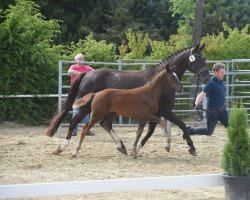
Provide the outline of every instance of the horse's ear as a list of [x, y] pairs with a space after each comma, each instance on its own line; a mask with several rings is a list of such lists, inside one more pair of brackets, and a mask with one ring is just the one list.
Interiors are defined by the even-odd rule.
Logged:
[[176, 65], [175, 65], [171, 67], [168, 65], [166, 69], [167, 72], [171, 72], [175, 71], [176, 67]]
[[166, 72], [170, 72], [171, 70], [170, 64], [168, 63], [165, 68]]
[[200, 50], [200, 51], [205, 47], [205, 43], [199, 48]]

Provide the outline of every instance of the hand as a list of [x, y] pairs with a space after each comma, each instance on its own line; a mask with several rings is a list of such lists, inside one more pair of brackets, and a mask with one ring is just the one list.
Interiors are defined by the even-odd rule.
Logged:
[[192, 106], [192, 109], [196, 109], [197, 107], [196, 103], [195, 105], [194, 103]]

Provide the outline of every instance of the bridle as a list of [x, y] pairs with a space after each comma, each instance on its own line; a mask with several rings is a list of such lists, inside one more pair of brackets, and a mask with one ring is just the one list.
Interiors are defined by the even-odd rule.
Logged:
[[[206, 67], [199, 69], [194, 72], [196, 73], [194, 73], [197, 79], [196, 84], [195, 96], [192, 106], [193, 109], [195, 107], [195, 103], [199, 87], [199, 80], [201, 76], [201, 73], [206, 70], [208, 70], [208, 68]], [[197, 69], [196, 62], [194, 62], [196, 59], [196, 57], [200, 57], [202, 58], [204, 57], [198, 54], [193, 54], [192, 52], [192, 48], [191, 51], [191, 55], [189, 56], [189, 60], [192, 66], [193, 63], [195, 69]], [[200, 110], [202, 110], [207, 111], [207, 110], [199, 108], [196, 108], [197, 111], [200, 116], [202, 117], [202, 116], [199, 111]]]

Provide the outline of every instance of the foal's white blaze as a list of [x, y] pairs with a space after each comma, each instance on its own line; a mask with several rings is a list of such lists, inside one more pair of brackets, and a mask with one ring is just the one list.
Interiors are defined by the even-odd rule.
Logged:
[[179, 82], [180, 82], [175, 72], [173, 72], [173, 74], [176, 78], [178, 81]]

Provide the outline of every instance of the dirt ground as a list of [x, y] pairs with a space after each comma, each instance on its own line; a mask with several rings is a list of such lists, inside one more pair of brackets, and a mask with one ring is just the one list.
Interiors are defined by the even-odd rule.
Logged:
[[[164, 150], [165, 140], [161, 135], [160, 128], [157, 128], [154, 134], [140, 152], [140, 156], [136, 159], [119, 153], [116, 149], [116, 145], [107, 133], [98, 126], [91, 129], [97, 135], [93, 136], [87, 136], [84, 141], [83, 146], [76, 158], [72, 159], [71, 154], [78, 140], [79, 136], [73, 137], [68, 148], [58, 156], [51, 153], [56, 149], [59, 143], [65, 141], [55, 136], [52, 139], [44, 135], [47, 126], [31, 127], [9, 122], [0, 123], [0, 185], [11, 184], [52, 182], [104, 179], [146, 177], [180, 175], [191, 175], [214, 174], [222, 173], [220, 166], [222, 151], [223, 146], [227, 140], [226, 131], [224, 127], [217, 126], [214, 135], [210, 137], [204, 136], [193, 136], [192, 138], [198, 154], [195, 158], [188, 153], [188, 147], [182, 137], [181, 131], [178, 128], [172, 127], [172, 146], [170, 154]], [[179, 199], [192, 200], [197, 199], [203, 200], [207, 199], [220, 200], [224, 199], [224, 187], [213, 187], [211, 188], [183, 189], [179, 190], [167, 190], [140, 192], [129, 192], [109, 193], [93, 194], [87, 195], [47, 197], [40, 197], [34, 199], [88, 199], [86, 200], [101, 199], [121, 200], [130, 199], [144, 199], [149, 200], [168, 199], [175, 200]], [[123, 141], [129, 153], [135, 136], [136, 127], [114, 127], [114, 129]], [[63, 128], [63, 139], [65, 136], [67, 129]]]

